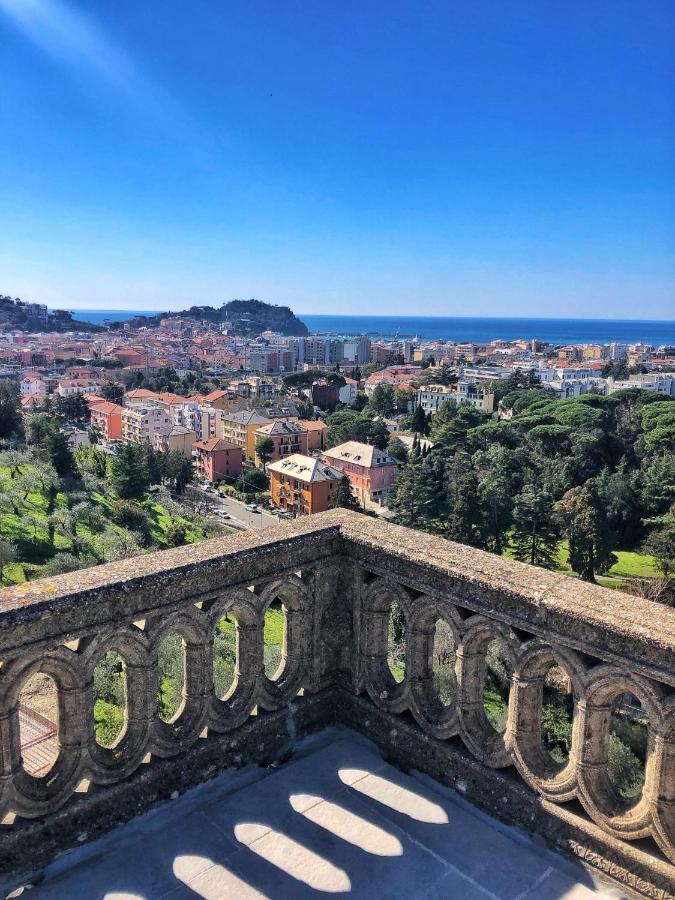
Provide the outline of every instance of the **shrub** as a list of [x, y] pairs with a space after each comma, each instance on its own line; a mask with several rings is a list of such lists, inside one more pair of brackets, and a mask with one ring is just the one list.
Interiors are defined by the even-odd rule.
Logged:
[[146, 512], [134, 502], [127, 500], [118, 500], [112, 503], [110, 514], [113, 522], [136, 533], [141, 539], [142, 545], [147, 545], [150, 539], [150, 521]]

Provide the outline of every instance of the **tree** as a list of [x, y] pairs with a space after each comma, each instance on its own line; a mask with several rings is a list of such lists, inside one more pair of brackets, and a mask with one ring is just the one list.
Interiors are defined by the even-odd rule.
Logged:
[[329, 415], [326, 420], [328, 426], [327, 439], [327, 446], [333, 447], [350, 440], [366, 441], [371, 427], [371, 420], [350, 407], [337, 410]]
[[14, 543], [4, 540], [0, 540], [0, 582], [4, 582], [5, 576], [5, 567], [17, 559], [17, 547]]
[[335, 507], [349, 509], [357, 511], [361, 511], [361, 507], [357, 499], [354, 495], [352, 490], [351, 483], [347, 475], [343, 475], [338, 484], [335, 497]]
[[395, 514], [395, 522], [408, 527], [432, 528], [434, 519], [441, 514], [445, 496], [443, 488], [444, 474], [444, 463], [442, 458], [431, 456], [423, 460], [417, 445], [409, 455], [407, 464], [399, 471], [394, 492], [388, 503], [389, 507]]
[[468, 431], [483, 422], [486, 417], [472, 406], [466, 403], [457, 403], [451, 399], [444, 403], [435, 414], [432, 419], [430, 433], [433, 440], [450, 450], [462, 449], [465, 445]]
[[[490, 467], [478, 475], [477, 496], [481, 513], [480, 524], [485, 548], [500, 555], [508, 544], [508, 533], [511, 523], [513, 507], [512, 480], [507, 473], [506, 466], [502, 466], [495, 460]], [[502, 447], [494, 447], [490, 449], [505, 452]]]
[[115, 455], [109, 458], [108, 469], [108, 484], [115, 495], [121, 500], [140, 499], [145, 495], [151, 483], [146, 462], [146, 454], [142, 446], [133, 444], [120, 444], [117, 448]]
[[181, 546], [187, 543], [187, 530], [185, 524], [181, 522], [173, 522], [166, 531], [166, 538], [168, 546], [173, 547]]
[[161, 455], [162, 471], [161, 479], [163, 484], [168, 484], [173, 491], [179, 495], [183, 494], [188, 485], [194, 480], [194, 469], [191, 460], [178, 450], [171, 450]]
[[76, 446], [75, 455], [75, 462], [77, 470], [83, 475], [89, 474], [97, 478], [102, 478], [106, 477], [108, 456], [100, 449], [96, 447], [88, 447], [83, 444]]
[[255, 493], [265, 491], [269, 486], [269, 479], [265, 472], [259, 469], [248, 469], [243, 471], [236, 483], [236, 489], [242, 493]]
[[14, 381], [2, 380], [0, 383], [0, 438], [10, 438], [20, 433], [22, 422], [20, 399], [20, 391], [18, 383]]
[[273, 439], [269, 436], [262, 436], [257, 439], [255, 447], [256, 455], [264, 469], [273, 457], [275, 448]]
[[26, 439], [28, 444], [32, 446], [39, 457], [53, 467], [60, 478], [74, 472], [74, 459], [66, 437], [59, 429], [58, 422], [44, 414], [36, 414], [28, 417], [26, 421]]
[[655, 458], [643, 471], [641, 497], [642, 506], [649, 515], [659, 515], [666, 512], [675, 502], [675, 455], [668, 454]]
[[127, 500], [117, 500], [112, 503], [110, 511], [110, 516], [113, 522], [118, 525], [133, 532], [138, 538], [140, 543], [145, 546], [151, 543], [151, 527], [148, 515], [143, 508], [133, 501]]
[[369, 402], [369, 407], [372, 414], [385, 417], [389, 416], [396, 410], [395, 388], [391, 385], [383, 384], [378, 384], [375, 388]]
[[5, 451], [0, 454], [0, 465], [9, 468], [10, 480], [14, 480], [21, 472], [22, 467], [26, 466], [31, 460], [31, 455], [24, 450], [22, 450], [12, 448]]
[[611, 551], [611, 533], [607, 525], [607, 520], [593, 480], [589, 480], [586, 484], [570, 489], [555, 506], [556, 517], [568, 542], [570, 567], [585, 581], [595, 582], [595, 573], [605, 573], [616, 561], [616, 557]]
[[634, 547], [642, 532], [641, 519], [643, 512], [640, 498], [639, 479], [638, 473], [630, 470], [628, 462], [624, 457], [616, 471], [612, 472], [606, 467], [595, 479], [598, 496], [606, 514], [608, 527], [615, 536], [617, 547]]
[[129, 532], [113, 532], [111, 531], [101, 535], [100, 540], [102, 547], [105, 561], [116, 561], [138, 555], [142, 552], [141, 544], [133, 533]]
[[511, 543], [514, 559], [550, 569], [556, 568], [557, 562], [557, 554], [558, 534], [553, 521], [553, 504], [548, 492], [531, 484], [527, 484], [515, 499], [513, 511], [513, 528], [511, 536]]
[[100, 395], [106, 400], [121, 405], [123, 404], [124, 396], [124, 386], [117, 382], [110, 380], [106, 380], [102, 385], [100, 389]]
[[401, 439], [394, 434], [390, 438], [389, 442], [386, 448], [387, 454], [399, 462], [403, 463], [407, 462], [408, 456], [408, 449]]
[[381, 450], [385, 450], [389, 441], [390, 433], [383, 421], [372, 422], [368, 432], [368, 441], [374, 446]]
[[654, 557], [658, 568], [665, 578], [670, 578], [675, 571], [675, 514], [664, 518], [665, 522], [651, 532], [643, 543], [642, 551]]
[[407, 426], [409, 430], [417, 434], [428, 435], [430, 431], [430, 423], [429, 418], [422, 407], [418, 405], [407, 421]]
[[62, 422], [83, 425], [89, 421], [90, 417], [90, 410], [87, 401], [82, 393], [77, 393], [69, 396], [56, 396], [53, 401], [53, 411]]
[[446, 525], [446, 535], [449, 539], [474, 546], [482, 546], [483, 542], [481, 532], [481, 512], [478, 500], [478, 478], [467, 453], [457, 453], [450, 462], [447, 469], [448, 485], [448, 515]]

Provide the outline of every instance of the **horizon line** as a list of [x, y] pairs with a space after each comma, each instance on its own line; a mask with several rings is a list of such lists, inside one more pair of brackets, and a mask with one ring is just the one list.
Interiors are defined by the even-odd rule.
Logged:
[[[271, 306], [287, 306], [297, 317], [310, 316], [329, 318], [408, 320], [431, 319], [472, 320], [479, 319], [509, 321], [526, 321], [530, 320], [549, 321], [563, 321], [616, 322], [675, 323], [675, 317], [668, 319], [656, 319], [574, 316], [556, 316], [536, 315], [524, 316], [478, 315], [471, 316], [427, 314], [411, 315], [388, 314], [390, 315], [373, 314], [367, 315], [355, 313], [329, 313], [297, 312], [285, 304], [278, 304], [270, 303]], [[75, 314], [79, 312], [114, 313], [129, 313], [133, 315], [153, 315], [168, 314], [186, 311], [190, 308], [144, 310], [121, 308], [99, 310], [91, 307], [51, 306], [47, 304], [48, 310], [65, 309]], [[214, 305], [210, 308], [217, 309], [229, 301], [225, 301], [220, 306]], [[192, 304], [202, 306], [210, 306], [210, 304]]]

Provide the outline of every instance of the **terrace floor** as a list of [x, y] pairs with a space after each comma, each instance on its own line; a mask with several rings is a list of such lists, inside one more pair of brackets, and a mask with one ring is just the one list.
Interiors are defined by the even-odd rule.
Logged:
[[466, 900], [551, 900], [620, 897], [619, 891], [596, 883], [584, 869], [481, 813], [453, 792], [422, 776], [408, 776], [384, 762], [374, 746], [348, 730], [331, 729], [303, 742], [291, 761], [275, 769], [249, 768], [225, 774], [61, 858], [48, 868], [44, 881], [25, 895], [34, 900], [91, 900], [219, 898], [303, 898], [335, 893], [370, 898], [460, 898]]

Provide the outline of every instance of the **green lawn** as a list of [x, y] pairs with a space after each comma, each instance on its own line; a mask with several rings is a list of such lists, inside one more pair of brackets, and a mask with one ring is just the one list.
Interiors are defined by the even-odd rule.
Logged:
[[[624, 579], [657, 577], [659, 574], [655, 560], [652, 556], [631, 551], [614, 550], [617, 561], [604, 576], [597, 577], [598, 583], [611, 587], [621, 587], [627, 583]], [[567, 574], [574, 574], [569, 564], [568, 542], [564, 540], [558, 544], [557, 558], [558, 562], [557, 571]], [[503, 553], [505, 557], [514, 558], [510, 548]]]

